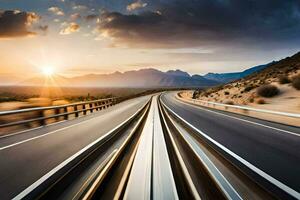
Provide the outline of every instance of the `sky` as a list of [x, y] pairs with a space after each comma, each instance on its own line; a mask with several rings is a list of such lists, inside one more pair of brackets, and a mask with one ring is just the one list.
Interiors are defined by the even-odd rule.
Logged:
[[300, 50], [300, 0], [150, 0], [0, 0], [0, 75], [21, 76], [40, 72], [47, 67], [54, 67], [56, 72], [68, 76], [73, 76], [91, 73], [107, 73], [153, 67], [165, 71], [171, 69], [180, 69], [191, 74], [205, 74], [209, 72], [227, 72], [240, 71], [256, 65], [263, 64], [290, 56]]

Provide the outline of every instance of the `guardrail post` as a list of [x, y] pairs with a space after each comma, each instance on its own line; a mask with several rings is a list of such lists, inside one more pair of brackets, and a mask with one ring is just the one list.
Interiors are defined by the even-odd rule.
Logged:
[[75, 105], [74, 108], [75, 113], [75, 117], [78, 117], [79, 115], [78, 111], [77, 113], [78, 109], [77, 105]]
[[[60, 109], [58, 108], [56, 109], [55, 110], [55, 115], [58, 115], [60, 113]], [[55, 119], [57, 122], [59, 120], [59, 116], [56, 116]]]
[[45, 111], [42, 110], [38, 111], [39, 118], [43, 118], [40, 120], [40, 125], [42, 126], [46, 125], [46, 122], [44, 118], [43, 120], [44, 116], [44, 112]]
[[97, 112], [99, 110], [98, 106], [98, 102], [95, 102], [94, 105]]
[[90, 102], [89, 107], [91, 109], [89, 109], [92, 114], [93, 112], [93, 104], [91, 103]]
[[85, 111], [86, 107], [84, 103], [82, 106], [84, 116], [85, 114], [86, 116], [86, 109]]
[[66, 120], [68, 120], [68, 111], [67, 107], [64, 107], [64, 115], [65, 113], [64, 118]]

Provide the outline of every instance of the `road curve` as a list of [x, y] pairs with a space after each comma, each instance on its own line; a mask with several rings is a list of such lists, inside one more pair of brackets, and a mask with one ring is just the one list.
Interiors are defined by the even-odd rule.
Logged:
[[185, 103], [175, 98], [176, 92], [162, 94], [162, 99], [163, 103], [179, 116], [198, 129], [210, 137], [250, 163], [279, 181], [300, 193], [300, 128], [286, 126], [279, 124], [256, 119], [226, 112], [203, 108]]
[[45, 174], [74, 154], [86, 146], [114, 128], [130, 117], [138, 110], [144, 106], [150, 98], [150, 96], [146, 96], [126, 101], [109, 108], [84, 117], [28, 131], [7, 137], [0, 138], [0, 199], [10, 199], [14, 197]]

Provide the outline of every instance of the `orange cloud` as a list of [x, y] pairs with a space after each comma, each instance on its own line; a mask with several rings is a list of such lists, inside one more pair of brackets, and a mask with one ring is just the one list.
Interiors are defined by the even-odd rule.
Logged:
[[128, 5], [127, 8], [128, 11], [133, 11], [137, 9], [143, 8], [147, 6], [147, 3], [144, 3], [140, 1], [136, 1], [138, 2], [134, 2]]
[[47, 9], [49, 10], [48, 11], [54, 14], [59, 16], [63, 16], [64, 14], [63, 10], [61, 8], [57, 7], [51, 7]]
[[72, 33], [77, 32], [79, 31], [80, 27], [77, 23], [71, 22], [73, 23], [70, 23], [66, 26], [68, 27], [66, 27], [60, 31], [60, 34], [63, 35], [68, 35]]

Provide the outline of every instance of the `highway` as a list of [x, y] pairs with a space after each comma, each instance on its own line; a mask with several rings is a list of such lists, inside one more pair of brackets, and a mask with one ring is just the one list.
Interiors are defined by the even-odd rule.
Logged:
[[0, 199], [160, 199], [300, 199], [300, 128], [257, 119], [227, 112], [210, 109], [186, 103], [176, 98], [176, 92], [165, 92], [160, 95], [146, 96], [125, 101], [103, 110], [81, 117], [5, 136], [0, 137]]
[[[276, 179], [295, 190], [300, 191], [300, 128], [292, 127], [243, 116], [226, 112], [203, 108], [185, 103], [175, 98], [176, 93], [168, 93], [162, 96], [162, 100], [169, 108], [196, 128], [244, 159]], [[231, 156], [226, 156], [231, 160]]]
[[143, 106], [151, 98], [147, 96], [123, 102], [100, 112], [76, 119], [42, 128], [3, 138], [0, 139], [0, 189], [1, 199], [10, 199], [14, 197], [55, 167], [74, 154], [127, 119]]

